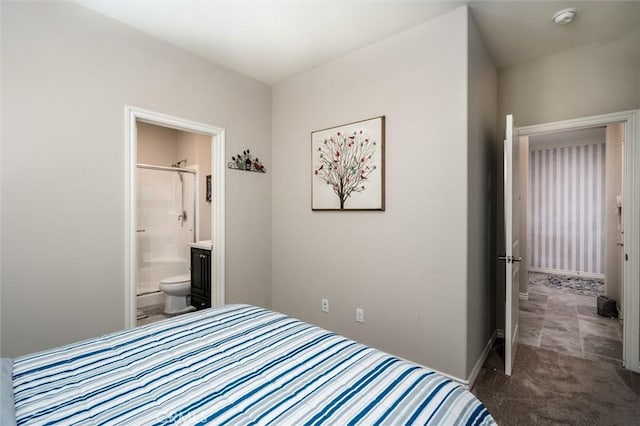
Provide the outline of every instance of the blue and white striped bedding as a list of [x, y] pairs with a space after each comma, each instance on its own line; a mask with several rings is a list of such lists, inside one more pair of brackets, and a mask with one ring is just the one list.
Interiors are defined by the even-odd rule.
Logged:
[[246, 305], [229, 305], [224, 307], [192, 313], [153, 324], [50, 350], [17, 358], [13, 362], [13, 388], [17, 424], [115, 424], [138, 425], [193, 424], [350, 424], [494, 424], [493, 420], [484, 406], [469, 392], [454, 382], [433, 372], [322, 329], [281, 314]]

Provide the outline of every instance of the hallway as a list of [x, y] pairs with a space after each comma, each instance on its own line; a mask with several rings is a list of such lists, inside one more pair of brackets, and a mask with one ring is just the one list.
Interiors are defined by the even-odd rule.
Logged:
[[[520, 302], [520, 319], [519, 344], [512, 377], [504, 376], [504, 340], [498, 339], [475, 383], [472, 391], [487, 407], [499, 424], [511, 425], [526, 424], [552, 425], [559, 424], [606, 424], [635, 425], [640, 415], [640, 374], [622, 368], [622, 328], [618, 320], [598, 316], [596, 312], [596, 297], [567, 292], [556, 280], [548, 281], [548, 275], [529, 273], [529, 300]], [[578, 291], [589, 293], [598, 287], [589, 284], [578, 287]]]
[[[537, 273], [529, 273], [528, 300], [520, 302], [520, 318], [519, 343], [551, 350], [569, 355], [590, 359], [606, 361], [618, 365], [622, 364], [622, 326], [618, 320], [599, 316], [596, 311], [596, 297], [574, 293], [545, 281], [549, 276]], [[583, 293], [595, 293], [587, 290]]]

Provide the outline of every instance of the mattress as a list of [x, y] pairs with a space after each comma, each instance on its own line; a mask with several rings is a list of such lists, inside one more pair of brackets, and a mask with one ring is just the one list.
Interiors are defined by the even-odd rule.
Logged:
[[480, 401], [458, 384], [434, 372], [323, 329], [266, 309], [245, 305], [229, 305], [224, 307], [200, 311], [152, 324], [13, 359], [12, 375], [16, 422], [21, 425], [60, 424], [116, 424], [139, 425], [200, 424], [282, 424], [286, 425], [355, 424], [446, 424], [483, 425], [494, 424], [494, 420]]

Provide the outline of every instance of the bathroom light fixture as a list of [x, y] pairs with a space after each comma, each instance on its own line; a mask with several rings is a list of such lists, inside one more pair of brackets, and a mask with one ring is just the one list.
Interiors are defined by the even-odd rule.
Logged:
[[576, 13], [576, 8], [567, 8], [557, 12], [553, 15], [552, 19], [554, 23], [560, 25], [564, 25], [570, 23], [574, 20]]

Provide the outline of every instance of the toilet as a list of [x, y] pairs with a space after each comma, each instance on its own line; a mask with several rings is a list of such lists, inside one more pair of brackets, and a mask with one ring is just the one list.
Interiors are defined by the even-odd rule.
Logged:
[[195, 311], [195, 307], [191, 306], [189, 302], [191, 289], [190, 274], [173, 276], [161, 280], [159, 287], [161, 291], [165, 294], [165, 307], [164, 312], [165, 314], [174, 315], [188, 312]]

